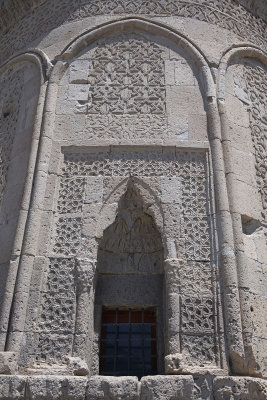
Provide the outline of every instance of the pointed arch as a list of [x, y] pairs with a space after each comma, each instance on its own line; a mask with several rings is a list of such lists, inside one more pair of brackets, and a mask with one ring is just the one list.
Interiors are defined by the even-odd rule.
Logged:
[[[254, 178], [256, 183], [256, 175], [258, 190], [251, 191], [248, 196], [253, 204], [253, 212], [248, 200], [246, 208], [247, 212], [252, 212], [252, 218], [256, 215], [260, 218], [259, 206], [255, 205], [260, 203], [259, 195], [258, 191], [260, 191], [262, 199], [262, 211], [264, 211], [264, 184], [261, 185], [262, 175], [262, 171], [264, 171], [263, 136], [259, 134], [260, 130], [258, 123], [259, 121], [254, 120], [253, 125], [258, 129], [253, 139], [252, 131], [251, 118], [258, 118], [257, 103], [257, 98], [254, 98], [253, 103], [254, 111], [251, 115], [247, 108], [249, 103], [249, 91], [246, 85], [251, 84], [249, 78], [244, 78], [241, 73], [242, 79], [245, 83], [246, 91], [241, 90], [235, 104], [236, 108], [234, 118], [230, 116], [226, 89], [227, 81], [227, 72], [230, 66], [234, 65], [236, 60], [237, 66], [243, 60], [251, 60], [266, 68], [267, 64], [267, 54], [256, 46], [244, 45], [237, 46], [226, 51], [221, 59], [218, 70], [217, 95], [218, 108], [220, 116], [223, 154], [225, 162], [226, 176], [226, 180], [228, 192], [230, 212], [234, 236], [233, 239], [235, 247], [237, 270], [237, 282], [239, 290], [240, 302], [240, 309], [244, 350], [244, 363], [242, 367], [247, 374], [255, 376], [262, 376], [261, 368], [258, 362], [259, 358], [254, 348], [253, 337], [253, 315], [250, 310], [248, 298], [248, 294], [250, 283], [249, 260], [246, 255], [245, 246], [242, 229], [242, 224], [241, 215], [245, 208], [239, 205], [240, 188], [245, 193], [246, 184], [237, 187], [236, 172], [233, 168], [235, 158], [237, 153], [232, 146], [236, 139], [232, 139], [232, 135], [238, 128], [233, 121], [236, 118], [246, 121], [246, 128], [242, 127], [242, 137], [245, 132], [248, 136], [243, 140], [250, 149], [249, 141], [254, 148], [255, 156], [254, 162], [249, 149], [249, 154], [245, 153], [244, 147], [241, 142], [237, 143], [240, 154], [249, 155], [246, 157], [246, 165], [252, 164], [249, 168], [251, 172], [249, 179], [249, 187], [252, 187], [253, 181], [253, 170], [255, 165], [255, 174]], [[233, 127], [230, 131], [230, 123]], [[243, 99], [241, 96], [241, 91], [243, 94]], [[251, 334], [246, 334], [248, 330]], [[254, 92], [254, 97], [257, 96]]]
[[117, 32], [121, 32], [133, 29], [160, 36], [160, 37], [168, 39], [181, 47], [195, 63], [201, 74], [202, 84], [204, 92], [206, 97], [214, 97], [215, 95], [214, 83], [208, 63], [205, 56], [197, 46], [193, 42], [178, 31], [171, 28], [164, 24], [139, 17], [128, 17], [115, 20], [101, 25], [85, 32], [77, 37], [66, 46], [57, 58], [59, 60], [71, 60], [76, 57], [81, 52], [92, 43], [97, 40]]
[[[0, 66], [0, 79], [7, 71], [9, 75], [12, 67], [15, 71], [20, 65], [29, 66], [36, 65], [37, 75], [31, 79], [31, 85], [27, 82], [22, 84], [21, 89], [22, 93], [27, 90], [26, 86], [36, 87], [36, 92], [30, 95], [36, 98], [36, 107], [35, 113], [32, 117], [33, 121], [30, 130], [31, 138], [28, 151], [28, 159], [25, 174], [25, 178], [24, 187], [19, 207], [20, 210], [17, 219], [12, 246], [10, 260], [6, 282], [4, 300], [2, 305], [0, 318], [1, 344], [0, 350], [4, 350], [5, 343], [10, 319], [10, 313], [15, 286], [18, 273], [19, 262], [23, 245], [23, 237], [27, 221], [28, 211], [30, 206], [31, 190], [33, 183], [33, 179], [41, 133], [41, 125], [44, 102], [47, 84], [47, 80], [51, 71], [52, 66], [47, 56], [41, 50], [34, 49], [18, 53], [9, 59]], [[26, 104], [27, 98], [22, 102]], [[36, 79], [40, 79], [37, 84]], [[27, 135], [27, 130], [24, 129]], [[33, 80], [35, 83], [33, 86]]]

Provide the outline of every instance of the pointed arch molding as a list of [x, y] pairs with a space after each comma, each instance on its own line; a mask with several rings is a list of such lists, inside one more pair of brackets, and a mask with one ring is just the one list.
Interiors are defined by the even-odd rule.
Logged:
[[240, 46], [228, 49], [221, 58], [218, 69], [217, 95], [218, 100], [219, 104], [225, 100], [225, 80], [227, 69], [233, 60], [240, 57], [244, 58], [252, 58], [257, 60], [263, 64], [267, 66], [267, 53], [260, 49], [259, 47], [247, 45], [240, 45]]
[[4, 298], [1, 311], [0, 320], [0, 351], [4, 350], [9, 321], [11, 306], [15, 288], [21, 251], [23, 245], [24, 231], [27, 221], [27, 216], [30, 205], [30, 201], [32, 190], [34, 172], [36, 164], [40, 137], [43, 108], [48, 78], [51, 71], [52, 65], [45, 53], [37, 49], [31, 49], [25, 52], [21, 52], [12, 57], [0, 66], [0, 77], [8, 71], [11, 67], [15, 67], [20, 64], [35, 64], [39, 72], [40, 82], [36, 113], [32, 133], [32, 141], [30, 147], [28, 164], [23, 194], [20, 205], [20, 210], [18, 218], [17, 227], [11, 253], [11, 260], [9, 266]]
[[252, 59], [259, 62], [263, 66], [267, 67], [267, 54], [255, 46], [241, 45], [227, 50], [221, 59], [218, 70], [217, 95], [217, 100], [220, 117], [221, 127], [222, 147], [225, 165], [227, 171], [226, 178], [230, 210], [232, 218], [232, 225], [234, 236], [234, 244], [235, 248], [237, 273], [241, 312], [243, 338], [245, 354], [245, 373], [257, 376], [262, 376], [254, 352], [252, 339], [253, 325], [252, 315], [249, 308], [249, 303], [246, 298], [247, 294], [246, 292], [250, 278], [246, 266], [248, 262], [245, 255], [241, 222], [241, 216], [237, 214], [239, 194], [234, 179], [232, 171], [233, 161], [235, 157], [231, 143], [231, 133], [229, 129], [229, 125], [227, 113], [226, 92], [227, 68], [237, 60], [244, 59]]
[[86, 31], [75, 39], [68, 45], [56, 59], [63, 60], [70, 60], [75, 57], [91, 43], [99, 39], [114, 33], [134, 29], [156, 35], [170, 40], [182, 48], [191, 58], [201, 72], [202, 78], [202, 82], [205, 94], [208, 97], [215, 97], [214, 83], [208, 63], [204, 55], [196, 45], [182, 34], [179, 32], [161, 23], [156, 23], [143, 18], [130, 18], [124, 18], [103, 24], [96, 28]]
[[[164, 214], [159, 197], [157, 195], [153, 189], [140, 177], [137, 176], [133, 178], [127, 177], [120, 182], [110, 193], [108, 197], [112, 196], [115, 200], [115, 202], [119, 202], [121, 198], [121, 188], [127, 189], [129, 181], [133, 182], [132, 183], [133, 187], [138, 188], [143, 192], [145, 200], [143, 200], [146, 213], [152, 216], [154, 222], [158, 230], [164, 238]], [[102, 232], [100, 234], [102, 237], [103, 232], [110, 224], [110, 220], [114, 221], [117, 214], [117, 209], [113, 209], [111, 218], [107, 222], [106, 217], [107, 214], [106, 210], [110, 205], [106, 204], [100, 209], [99, 224], [102, 228]], [[142, 194], [139, 198], [143, 199]], [[167, 252], [166, 248], [164, 252]]]
[[[124, 18], [100, 26], [81, 35], [67, 46], [58, 57], [50, 74], [44, 103], [41, 133], [41, 141], [39, 150], [31, 199], [31, 204], [23, 239], [22, 255], [27, 257], [21, 257], [17, 277], [13, 280], [15, 287], [13, 301], [13, 311], [10, 317], [10, 331], [7, 339], [6, 350], [20, 353], [23, 343], [21, 332], [25, 327], [27, 306], [29, 301], [29, 296], [34, 258], [37, 253], [38, 243], [38, 235], [34, 235], [41, 225], [42, 212], [45, 208], [44, 188], [46, 187], [49, 173], [49, 161], [53, 144], [54, 120], [59, 84], [71, 61], [84, 49], [91, 43], [115, 32], [121, 32], [131, 29], [147, 32], [170, 40], [182, 48], [192, 60], [200, 72], [207, 112], [209, 140], [213, 166], [215, 190], [217, 199], [217, 215], [221, 226], [220, 249], [223, 274], [225, 317], [227, 326], [228, 352], [231, 359], [233, 372], [244, 373], [244, 352], [240, 314], [239, 294], [237, 288], [237, 277], [234, 250], [230, 245], [233, 241], [233, 237], [231, 217], [229, 213], [229, 206], [222, 153], [221, 134], [214, 81], [206, 58], [194, 44], [177, 31], [171, 29], [164, 25], [141, 18]], [[167, 373], [179, 373], [181, 366], [180, 354], [175, 355], [173, 349], [166, 368]], [[169, 258], [166, 262], [166, 269], [171, 272], [178, 260]], [[231, 296], [227, 295], [230, 290]]]
[[52, 65], [45, 53], [41, 50], [37, 49], [30, 49], [25, 52], [20, 52], [10, 58], [2, 64], [0, 66], [0, 75], [1, 75], [9, 68], [14, 65], [18, 63], [25, 62], [29, 62], [33, 63], [37, 65], [40, 71], [41, 80], [41, 84], [46, 80], [48, 79], [52, 68]]

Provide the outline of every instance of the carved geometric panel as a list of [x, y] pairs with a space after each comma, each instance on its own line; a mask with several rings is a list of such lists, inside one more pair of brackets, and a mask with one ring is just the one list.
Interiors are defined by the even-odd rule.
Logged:
[[249, 115], [250, 115], [250, 121], [251, 135], [254, 148], [255, 159], [256, 177], [258, 187], [261, 197], [263, 210], [262, 215], [264, 219], [267, 219], [267, 181], [266, 158], [267, 154], [266, 139], [267, 116], [266, 103], [266, 99], [267, 87], [266, 83], [267, 79], [267, 71], [262, 67], [254, 65], [245, 64], [244, 69], [244, 75], [247, 85], [246, 91], [247, 90], [251, 103]]
[[181, 326], [182, 332], [187, 333], [209, 333], [214, 332], [214, 305], [211, 297], [202, 297], [201, 294], [195, 294], [195, 296], [182, 296], [181, 309], [181, 313], [180, 311], [182, 325]]
[[124, 34], [120, 36], [120, 40], [114, 39], [106, 39], [95, 48], [91, 54], [91, 65], [89, 79], [92, 102], [88, 109], [88, 113], [107, 114], [161, 114], [165, 112], [165, 92], [164, 69], [164, 62], [161, 48], [156, 43], [147, 41], [144, 37], [136, 34]]
[[[81, 233], [85, 218], [90, 218], [90, 207], [98, 206], [104, 199], [102, 193], [95, 204], [86, 199], [93, 190], [91, 197], [95, 198], [94, 190], [102, 191], [101, 186], [110, 184], [116, 178], [138, 177], [156, 179], [159, 183], [159, 187], [165, 194], [161, 194], [165, 207], [173, 209], [174, 205], [167, 194], [169, 190], [177, 190], [178, 195], [177, 206], [180, 214], [178, 227], [179, 233], [175, 227], [174, 232], [180, 244], [179, 256], [183, 258], [178, 271], [180, 298], [180, 343], [182, 352], [186, 353], [192, 363], [201, 361], [205, 364], [217, 364], [219, 356], [213, 353], [218, 350], [218, 339], [215, 332], [217, 304], [214, 285], [217, 277], [211, 266], [211, 232], [209, 214], [209, 195], [207, 157], [206, 151], [181, 151], [177, 150], [165, 151], [132, 147], [125, 150], [108, 151], [104, 148], [88, 152], [65, 152], [57, 211], [58, 213], [55, 239], [52, 250], [60, 257], [79, 256], [81, 249], [81, 242], [90, 238]], [[104, 273], [162, 273], [162, 238], [150, 216], [144, 214], [142, 200], [135, 192], [134, 188], [128, 189], [120, 200], [115, 221], [107, 228], [99, 245], [98, 258], [99, 272]], [[134, 203], [135, 209], [131, 209]], [[173, 222], [168, 220], [169, 225]]]
[[54, 248], [54, 253], [59, 255], [70, 256], [76, 255], [78, 253], [81, 243], [80, 231], [81, 227], [81, 218], [77, 217], [73, 218], [69, 217], [61, 217], [58, 221], [56, 227], [56, 236]]
[[74, 333], [76, 305], [75, 302], [76, 294], [74, 275], [74, 260], [70, 259], [55, 258], [51, 258], [47, 273], [46, 281], [43, 288], [41, 308], [39, 320], [39, 335], [37, 347], [37, 355], [36, 359], [39, 361], [54, 361], [58, 362], [63, 361], [66, 356], [71, 354], [72, 338]]
[[214, 334], [196, 335], [184, 334], [181, 338], [181, 345], [184, 352], [189, 356], [187, 359], [188, 364], [193, 366], [198, 365], [214, 365], [218, 364], [218, 358], [219, 354], [216, 336]]

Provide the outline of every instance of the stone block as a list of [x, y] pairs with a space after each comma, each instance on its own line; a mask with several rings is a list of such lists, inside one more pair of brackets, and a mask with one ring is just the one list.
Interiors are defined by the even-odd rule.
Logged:
[[214, 400], [266, 400], [267, 396], [267, 383], [263, 380], [258, 378], [242, 377], [216, 377], [213, 384], [214, 396]]
[[126, 191], [127, 189], [127, 183], [128, 179], [124, 177], [116, 176], [106, 176], [105, 178], [104, 176], [103, 196], [104, 202], [109, 204], [112, 203], [118, 203], [120, 199]]
[[[261, 220], [261, 215], [262, 205], [260, 196], [257, 187], [249, 185], [245, 182], [241, 181], [238, 179], [234, 179], [234, 183], [236, 196], [235, 203], [236, 205], [234, 211], [246, 216], [257, 220]], [[229, 190], [233, 190], [232, 186]]]
[[[263, 375], [261, 376], [266, 377], [267, 373], [267, 361], [266, 357], [267, 351], [267, 338], [253, 337], [252, 342], [253, 353], [257, 362], [259, 371]], [[267, 399], [267, 394], [266, 397]]]
[[76, 60], [71, 63], [70, 67], [70, 71], [69, 82], [72, 83], [79, 83], [79, 84], [83, 83], [83, 84], [88, 82], [89, 69], [89, 65], [90, 61], [88, 60]]
[[69, 140], [73, 140], [77, 141], [77, 136], [81, 140], [86, 138], [84, 133], [86, 117], [82, 114], [76, 114], [75, 116], [71, 115], [63, 115], [59, 114], [61, 115], [56, 115], [55, 124], [55, 140], [61, 140], [65, 141]]
[[17, 363], [17, 358], [16, 353], [12, 352], [7, 352], [4, 351], [0, 352], [0, 375], [11, 375], [15, 374]]
[[236, 121], [230, 121], [229, 119], [228, 124], [228, 131], [233, 147], [236, 147], [241, 151], [247, 152], [252, 154], [254, 152], [252, 139], [251, 136], [251, 131], [249, 127], [245, 127], [238, 125]]
[[252, 235], [256, 250], [257, 258], [258, 261], [267, 267], [267, 256], [266, 237], [266, 232], [267, 230], [263, 228], [264, 229], [259, 229]]
[[0, 243], [5, 245], [1, 247], [0, 258], [0, 264], [5, 264], [9, 261], [11, 254], [17, 223], [17, 217], [13, 218], [11, 218], [7, 221], [0, 225]]
[[207, 126], [207, 119], [206, 115], [191, 115], [191, 113], [188, 117], [188, 130], [189, 140], [204, 141], [208, 141]]
[[75, 105], [72, 101], [64, 99], [61, 98], [57, 103], [56, 110], [56, 114], [59, 115], [72, 115], [76, 113]]
[[185, 60], [180, 60], [178, 61], [174, 61], [174, 75], [175, 85], [192, 86], [196, 85], [196, 79], [191, 68]]
[[27, 377], [23, 376], [8, 376], [0, 375], [0, 399], [3, 400], [23, 400], [25, 399], [25, 395], [26, 381]]
[[263, 338], [267, 339], [267, 297], [250, 294], [249, 296], [249, 300], [252, 320], [253, 322], [253, 334], [254, 336]]
[[171, 376], [166, 375], [164, 376], [159, 375], [157, 376], [153, 376], [143, 377], [141, 380], [141, 391], [140, 400], [193, 400], [193, 394], [194, 382], [192, 376], [181, 376], [183, 375]]
[[204, 105], [202, 96], [200, 91], [197, 86], [174, 86], [170, 87], [166, 87], [166, 107], [168, 116], [171, 115], [188, 115], [190, 114], [205, 115]]
[[90, 237], [95, 237], [96, 235], [99, 218], [99, 217], [101, 210], [101, 204], [97, 203], [93, 203], [95, 204], [86, 204], [83, 209], [85, 216], [82, 226], [82, 228], [81, 232], [82, 236], [89, 238]]
[[256, 176], [255, 159], [254, 154], [252, 154], [247, 151], [241, 151], [233, 147], [231, 151], [231, 159], [232, 171], [226, 167], [225, 169], [226, 173], [232, 172], [236, 175], [238, 179], [252, 186], [257, 186], [256, 180]]
[[182, 115], [172, 114], [168, 116], [168, 134], [169, 138], [179, 140], [177, 141], [184, 140], [188, 140], [188, 117], [184, 115]]
[[165, 60], [165, 81], [166, 85], [173, 85], [175, 84], [174, 71], [174, 61], [170, 60]]
[[138, 400], [139, 398], [138, 381], [137, 377], [114, 377], [97, 376], [89, 378], [85, 399], [88, 400]]
[[88, 101], [90, 85], [88, 84], [70, 84], [69, 86], [68, 95], [68, 99], [72, 101], [74, 100], [81, 101]]
[[103, 176], [88, 176], [86, 180], [84, 202], [89, 204], [94, 203], [102, 203], [103, 199]]
[[230, 121], [235, 123], [243, 127], [249, 127], [249, 114], [247, 105], [246, 105], [240, 100], [236, 97], [228, 94], [226, 96], [226, 100], [227, 114]]
[[267, 294], [267, 285], [266, 278], [265, 278], [262, 264], [257, 261], [247, 258], [247, 261], [244, 266], [244, 270], [248, 281], [246, 283], [248, 287], [251, 292], [257, 295], [266, 296]]
[[161, 190], [162, 194], [161, 195], [161, 199], [163, 203], [179, 203], [181, 202], [182, 192], [181, 185], [181, 181], [179, 177], [161, 177]]
[[[0, 272], [1, 276], [0, 285], [0, 296], [3, 296], [5, 292], [6, 279], [7, 279], [9, 268], [9, 263], [7, 262], [5, 263], [1, 263], [0, 266]], [[1, 301], [0, 303], [1, 305]]]
[[59, 376], [34, 376], [28, 377], [26, 397], [29, 400], [53, 400], [57, 399], [62, 400], [84, 400], [85, 393], [87, 380], [81, 377]]

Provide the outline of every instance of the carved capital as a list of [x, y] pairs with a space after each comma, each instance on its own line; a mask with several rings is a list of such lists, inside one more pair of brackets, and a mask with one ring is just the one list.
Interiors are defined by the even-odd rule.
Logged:
[[175, 285], [175, 286], [179, 285], [179, 260], [175, 258], [169, 258], [171, 259], [166, 259], [164, 262], [164, 267], [166, 279], [167, 284], [172, 286]]
[[169, 258], [164, 261], [164, 265], [166, 272], [167, 272], [172, 269], [180, 267], [179, 266], [179, 259], [175, 258]]
[[91, 260], [84, 258], [76, 258], [76, 277], [77, 287], [80, 292], [87, 291], [91, 288], [94, 276], [95, 270], [95, 262]]

